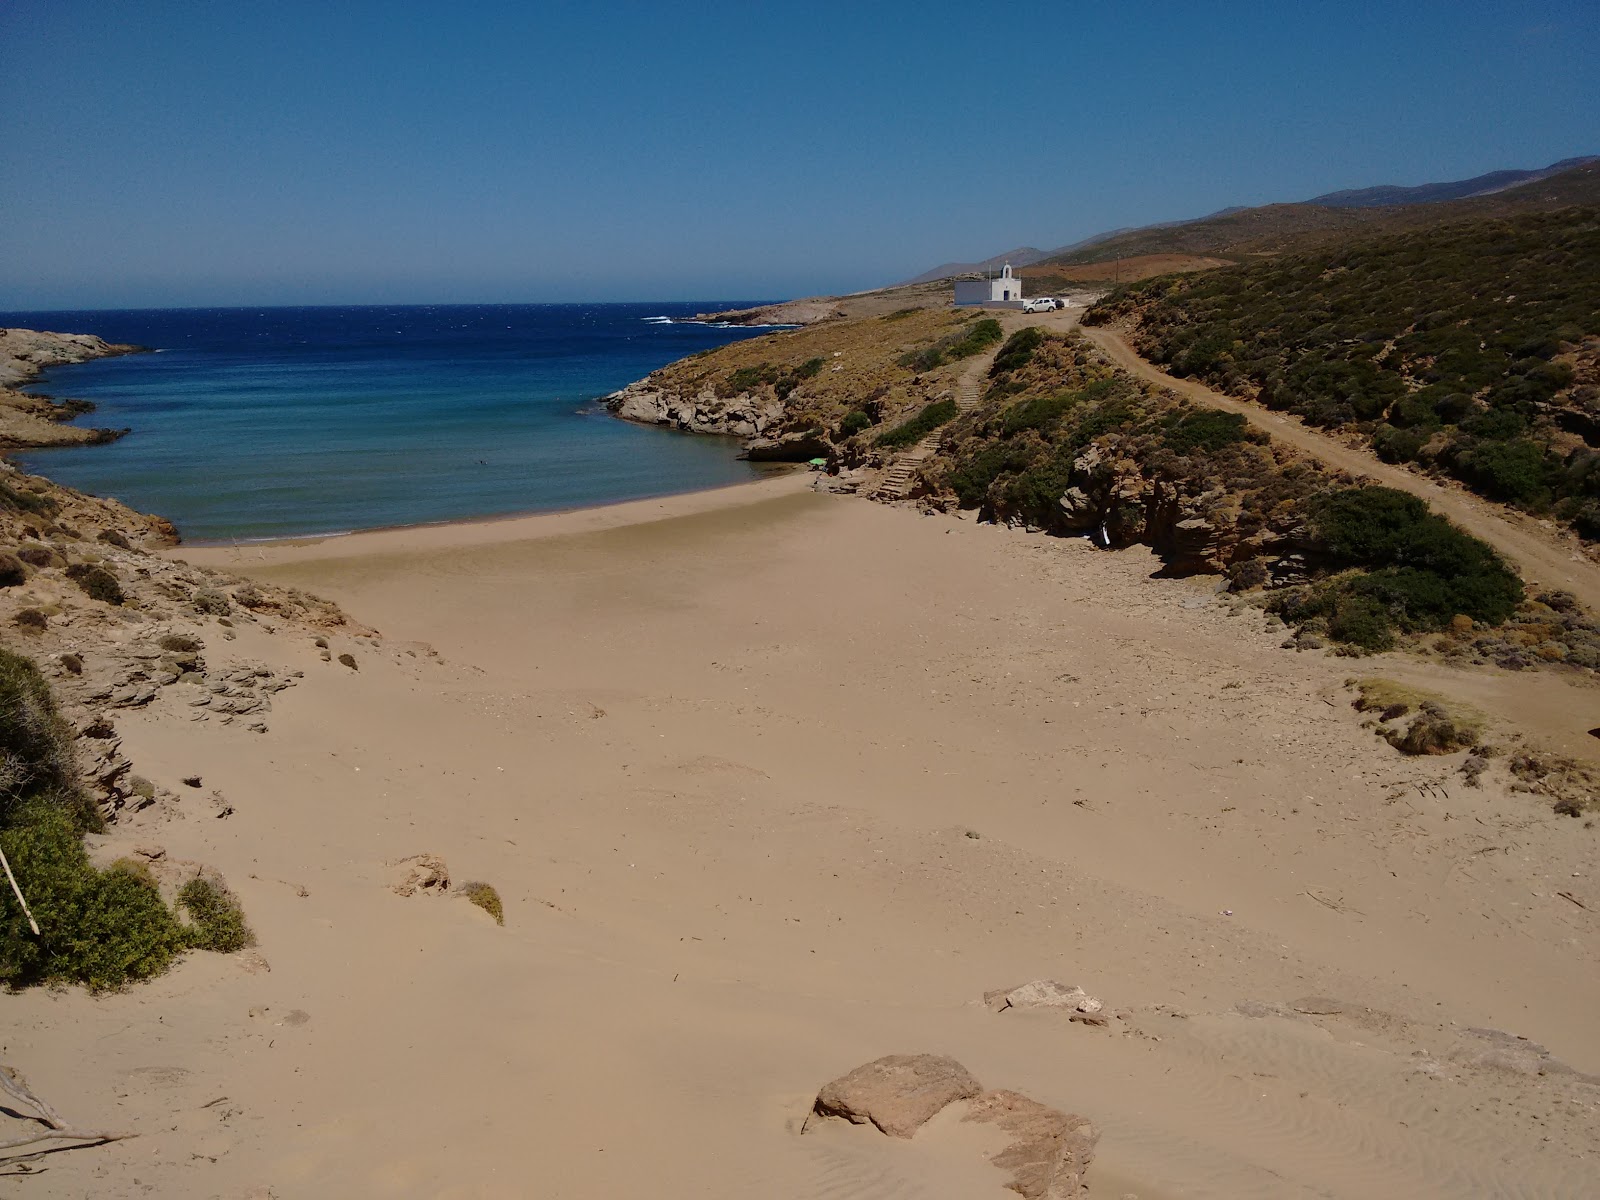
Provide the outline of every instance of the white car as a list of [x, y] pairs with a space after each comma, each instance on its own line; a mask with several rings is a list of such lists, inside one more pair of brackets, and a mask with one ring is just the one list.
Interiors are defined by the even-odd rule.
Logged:
[[1058, 306], [1056, 300], [1048, 297], [1023, 301], [1023, 311], [1027, 313], [1054, 312]]

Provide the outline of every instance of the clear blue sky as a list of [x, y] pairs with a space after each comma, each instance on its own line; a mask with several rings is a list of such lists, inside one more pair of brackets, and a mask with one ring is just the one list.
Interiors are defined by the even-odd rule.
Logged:
[[1600, 152], [1600, 7], [1595, 0], [1419, 3], [890, 2], [749, 4], [290, 2], [3, 0], [0, 4], [0, 110], [6, 131], [0, 185], [0, 308], [768, 297], [866, 288], [1022, 244], [1052, 247], [1104, 230], [1371, 184], [1428, 182]]

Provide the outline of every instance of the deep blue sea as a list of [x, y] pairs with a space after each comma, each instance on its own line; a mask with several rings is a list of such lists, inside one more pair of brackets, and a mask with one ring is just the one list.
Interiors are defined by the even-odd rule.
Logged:
[[86, 333], [159, 351], [52, 369], [28, 390], [93, 401], [98, 407], [78, 423], [133, 430], [110, 445], [31, 451], [15, 457], [24, 470], [170, 518], [188, 541], [281, 537], [561, 509], [671, 493], [749, 480], [760, 470], [737, 459], [734, 441], [632, 426], [605, 415], [594, 400], [677, 358], [763, 331], [666, 321], [752, 301], [707, 301], [690, 304], [527, 305], [257, 308], [0, 313], [0, 325]]

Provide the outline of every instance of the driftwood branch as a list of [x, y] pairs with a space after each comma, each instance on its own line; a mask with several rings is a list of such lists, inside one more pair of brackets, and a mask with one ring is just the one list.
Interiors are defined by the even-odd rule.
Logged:
[[67, 1128], [53, 1129], [41, 1130], [33, 1134], [16, 1139], [0, 1142], [0, 1153], [45, 1141], [59, 1139], [98, 1143], [107, 1143], [127, 1139], [138, 1135], [126, 1132], [73, 1130]]
[[35, 1109], [43, 1120], [53, 1128], [62, 1128], [65, 1124], [59, 1113], [51, 1106], [36, 1096], [21, 1078], [8, 1068], [0, 1065], [0, 1087], [14, 1098]]
[[3, 866], [5, 874], [35, 937], [41, 936], [41, 931], [27, 903], [3, 850], [0, 850], [0, 866]]
[[99, 1130], [81, 1130], [69, 1126], [55, 1109], [36, 1095], [21, 1077], [11, 1069], [0, 1064], [0, 1089], [21, 1103], [35, 1110], [37, 1115], [29, 1118], [40, 1122], [47, 1127], [24, 1136], [0, 1142], [0, 1153], [52, 1140], [77, 1141], [87, 1143], [108, 1143], [137, 1136], [133, 1133]]

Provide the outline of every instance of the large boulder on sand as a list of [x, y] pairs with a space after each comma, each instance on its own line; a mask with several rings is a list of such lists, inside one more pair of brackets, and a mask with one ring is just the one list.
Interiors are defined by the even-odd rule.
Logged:
[[870, 1123], [887, 1135], [909, 1139], [917, 1129], [950, 1104], [979, 1095], [982, 1085], [958, 1062], [946, 1056], [925, 1054], [917, 1055], [890, 1055], [866, 1064], [823, 1086], [816, 1098], [812, 1111], [819, 1115], [841, 1117], [855, 1124]]
[[1008, 1188], [1029, 1200], [1079, 1200], [1088, 1193], [1085, 1179], [1100, 1133], [1087, 1118], [1055, 1110], [1016, 1092], [1005, 1090], [986, 1091], [960, 1063], [944, 1055], [889, 1055], [864, 1065], [822, 1087], [813, 1105], [813, 1115], [841, 1117], [856, 1124], [871, 1123], [887, 1135], [910, 1139], [918, 1129], [951, 1104], [967, 1102], [963, 1121], [992, 1124], [1010, 1136], [1009, 1144], [989, 1161], [1014, 1173]]

